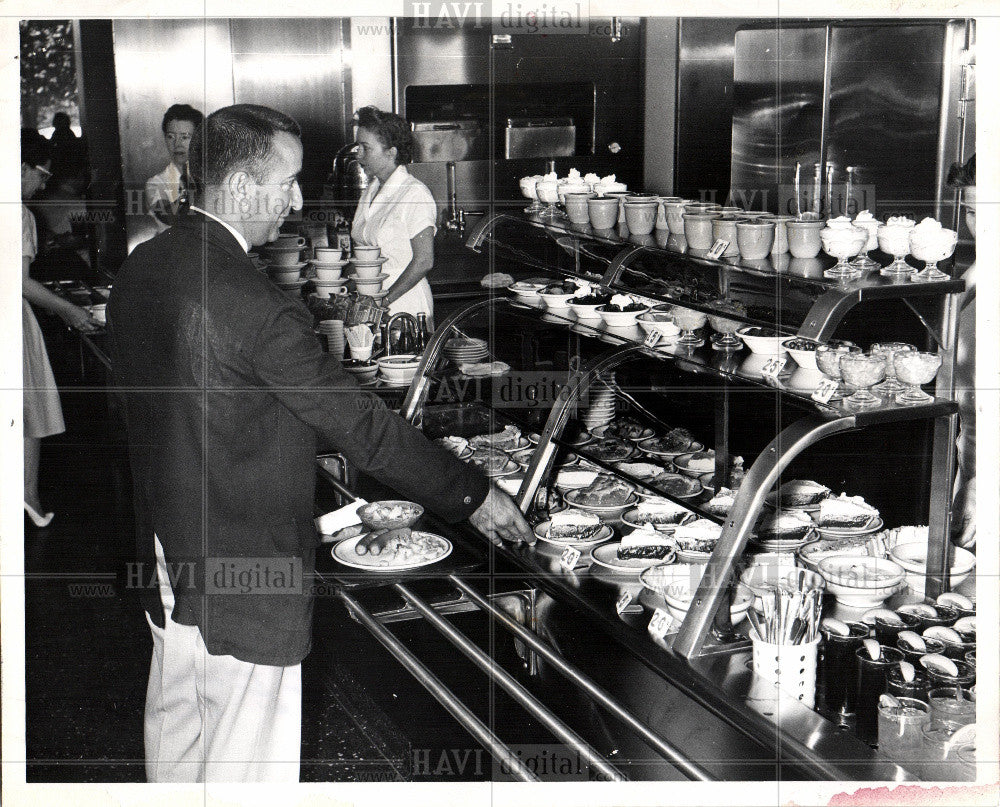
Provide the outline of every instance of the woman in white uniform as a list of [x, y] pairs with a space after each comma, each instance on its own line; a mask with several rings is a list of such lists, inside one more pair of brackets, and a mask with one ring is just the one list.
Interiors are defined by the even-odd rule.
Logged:
[[388, 259], [381, 269], [388, 275], [383, 285], [388, 291], [385, 301], [391, 313], [426, 314], [429, 322], [433, 320], [433, 301], [427, 277], [434, 264], [433, 243], [437, 210], [433, 197], [426, 185], [410, 175], [405, 166], [411, 161], [413, 142], [409, 126], [403, 117], [367, 106], [357, 112], [359, 159], [370, 181], [356, 208], [351, 235], [356, 243], [380, 247], [381, 254]]

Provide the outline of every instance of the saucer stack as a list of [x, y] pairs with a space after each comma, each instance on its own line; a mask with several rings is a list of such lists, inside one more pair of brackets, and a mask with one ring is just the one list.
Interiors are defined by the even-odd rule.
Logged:
[[597, 375], [590, 387], [588, 395], [589, 404], [580, 418], [588, 430], [591, 431], [612, 421], [615, 416], [616, 401], [614, 372]]
[[345, 346], [344, 323], [342, 320], [324, 320], [319, 323], [318, 328], [319, 332], [325, 337], [327, 342], [329, 353], [339, 359], [343, 359]]
[[380, 255], [379, 247], [355, 244], [351, 264], [353, 268], [352, 279], [358, 294], [379, 298], [384, 297], [388, 292], [382, 290], [382, 284], [389, 274], [381, 272], [381, 267], [389, 258]]
[[456, 365], [471, 364], [487, 361], [489, 355], [486, 343], [483, 339], [469, 338], [452, 338], [443, 346], [443, 354]]

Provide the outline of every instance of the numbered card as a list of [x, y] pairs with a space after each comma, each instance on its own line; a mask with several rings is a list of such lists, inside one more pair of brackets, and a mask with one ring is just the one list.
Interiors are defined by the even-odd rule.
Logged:
[[719, 259], [731, 243], [728, 240], [721, 239], [716, 240], [711, 249], [707, 252], [707, 257], [714, 259]]
[[665, 609], [657, 608], [649, 622], [648, 631], [657, 638], [662, 639], [668, 631], [673, 621], [669, 613]]
[[777, 379], [779, 375], [784, 368], [787, 362], [787, 358], [783, 355], [778, 355], [768, 359], [762, 367], [760, 372], [765, 379]]
[[568, 547], [562, 551], [560, 558], [560, 566], [567, 571], [572, 571], [581, 557], [581, 551], [574, 547]]
[[620, 615], [626, 610], [633, 599], [631, 591], [625, 590], [616, 602], [616, 612]]
[[817, 385], [811, 395], [811, 399], [824, 404], [829, 403], [839, 386], [839, 381], [824, 377]]
[[658, 344], [662, 337], [662, 333], [658, 330], [651, 330], [644, 341], [644, 345], [649, 348], [653, 348]]

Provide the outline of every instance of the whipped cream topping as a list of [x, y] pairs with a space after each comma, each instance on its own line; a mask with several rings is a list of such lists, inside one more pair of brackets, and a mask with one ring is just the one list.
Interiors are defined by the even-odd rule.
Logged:
[[899, 227], [909, 229], [913, 228], [915, 225], [915, 221], [904, 216], [892, 216], [887, 219], [886, 226], [889, 227]]
[[870, 222], [877, 221], [870, 211], [866, 209], [857, 214], [854, 220], [855, 224], [860, 224], [866, 222]]
[[600, 182], [600, 177], [595, 173], [591, 172], [584, 175], [583, 180], [587, 184], [592, 186]]
[[556, 182], [557, 180], [557, 173], [554, 171], [545, 174], [541, 179], [547, 181]]
[[853, 227], [852, 220], [847, 216], [843, 215], [838, 217], [827, 220], [827, 229], [847, 229]]
[[608, 184], [612, 184], [616, 182], [616, 174], [611, 174], [604, 177], [599, 180], [599, 184], [605, 185]]
[[599, 517], [593, 514], [571, 509], [559, 512], [552, 515], [550, 523], [551, 527], [587, 527], [597, 525], [600, 521]]
[[623, 309], [633, 304], [634, 302], [633, 298], [629, 295], [617, 294], [612, 296], [610, 303], [612, 305], [617, 306]]
[[626, 547], [630, 546], [671, 545], [674, 543], [673, 539], [658, 531], [650, 524], [644, 524], [644, 525], [623, 536], [621, 542], [621, 546]]
[[574, 168], [570, 168], [568, 172], [566, 179], [566, 181], [572, 182], [576, 182], [581, 181], [581, 175], [578, 169]]

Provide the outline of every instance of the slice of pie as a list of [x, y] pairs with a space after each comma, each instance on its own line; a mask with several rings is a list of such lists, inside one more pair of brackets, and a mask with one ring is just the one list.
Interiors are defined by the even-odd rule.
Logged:
[[843, 492], [839, 497], [826, 498], [821, 501], [817, 521], [821, 527], [847, 528], [864, 528], [870, 525], [879, 515], [879, 511], [865, 502], [861, 496], [848, 496]]
[[619, 560], [640, 559], [662, 560], [673, 551], [675, 544], [671, 537], [655, 530], [648, 525], [642, 528], [637, 529], [622, 538], [617, 551], [617, 556]]
[[678, 526], [675, 530], [673, 536], [679, 550], [688, 551], [707, 552], [709, 553], [713, 551], [722, 531], [722, 526], [707, 519], [698, 519], [688, 524]]
[[588, 513], [581, 510], [571, 508], [552, 515], [549, 527], [549, 536], [560, 541], [570, 541], [575, 540], [582, 541], [590, 539], [599, 531], [602, 525], [598, 516], [592, 513]]
[[625, 505], [631, 498], [633, 494], [633, 488], [621, 480], [609, 475], [600, 475], [591, 485], [576, 492], [575, 497], [577, 504], [595, 507], [613, 507]]

